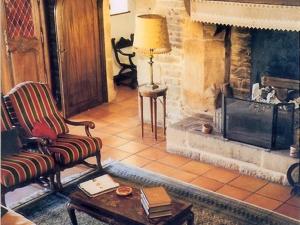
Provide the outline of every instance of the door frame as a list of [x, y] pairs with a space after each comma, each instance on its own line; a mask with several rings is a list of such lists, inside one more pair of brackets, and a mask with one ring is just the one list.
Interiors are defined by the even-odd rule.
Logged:
[[[105, 45], [104, 22], [103, 1], [105, 0], [97, 0], [97, 9], [99, 32], [99, 46], [100, 56], [104, 56], [99, 58], [100, 62], [100, 70], [102, 82], [102, 84], [100, 88], [103, 100], [103, 102], [107, 102], [108, 100], [107, 79], [106, 62]], [[57, 54], [59, 73], [60, 91], [62, 114], [63, 112], [64, 117], [67, 117], [66, 112], [65, 106], [68, 104], [68, 99], [65, 99], [63, 95], [63, 86], [62, 84], [63, 80], [62, 76], [59, 49], [58, 39], [57, 32], [57, 26], [55, 26], [56, 42], [57, 50]], [[57, 17], [56, 13], [57, 3], [60, 1], [65, 1], [63, 0], [54, 0], [54, 21], [56, 25], [56, 19]]]

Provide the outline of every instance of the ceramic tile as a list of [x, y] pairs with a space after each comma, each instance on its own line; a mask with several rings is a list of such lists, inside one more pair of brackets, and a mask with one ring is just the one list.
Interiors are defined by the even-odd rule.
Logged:
[[115, 148], [120, 146], [128, 142], [128, 140], [121, 138], [120, 138], [116, 136], [108, 136], [103, 138], [102, 137], [102, 141], [103, 145], [107, 145], [107, 146]]
[[232, 186], [246, 190], [251, 192], [255, 192], [262, 187], [268, 183], [267, 181], [253, 177], [242, 175], [238, 177], [230, 182], [229, 184]]
[[215, 180], [205, 177], [201, 176], [197, 178], [190, 183], [199, 187], [213, 191], [215, 191], [221, 188], [224, 184]]
[[156, 141], [154, 137], [147, 137], [141, 138], [141, 136], [139, 137], [138, 138], [133, 141], [135, 141], [139, 143], [143, 143], [144, 144], [153, 146], [154, 145], [158, 144], [163, 141], [165, 141], [165, 137], [158, 137], [158, 138]]
[[157, 148], [151, 147], [149, 148], [148, 148], [144, 150], [137, 153], [137, 155], [138, 155], [147, 159], [152, 160], [157, 160], [166, 156], [167, 154], [167, 153]]
[[131, 134], [130, 134], [126, 131], [118, 133], [115, 135], [121, 138], [125, 139], [129, 141], [133, 141], [137, 139], [137, 137], [135, 135]]
[[221, 168], [215, 168], [211, 170], [210, 170], [202, 175], [205, 177], [207, 177], [218, 181], [223, 183], [227, 183], [231, 181], [239, 176], [239, 173], [235, 171]]
[[123, 160], [121, 161], [124, 162], [125, 164], [134, 165], [132, 166], [142, 167], [151, 162], [151, 160], [146, 159], [142, 157], [135, 155], [133, 155], [126, 158]]
[[273, 210], [279, 207], [282, 203], [282, 202], [266, 197], [257, 194], [253, 194], [244, 200], [244, 201], [252, 204], [266, 209]]
[[259, 190], [256, 192], [259, 194], [273, 199], [278, 200], [283, 202], [288, 200], [290, 198], [290, 194], [291, 188], [289, 187], [283, 186], [279, 184], [271, 183], [269, 183], [263, 187]]
[[288, 203], [289, 204], [297, 207], [300, 208], [300, 196], [294, 196], [290, 198], [286, 203]]
[[154, 147], [164, 151], [166, 151], [166, 141], [163, 141], [153, 146]]
[[227, 196], [231, 197], [235, 199], [242, 200], [246, 199], [251, 193], [251, 192], [241, 189], [228, 185], [225, 184], [222, 188], [218, 189], [217, 192], [226, 196]]
[[180, 169], [194, 174], [201, 175], [210, 170], [217, 167], [204, 163], [193, 160], [183, 165]]
[[150, 163], [143, 167], [145, 169], [155, 172], [165, 175], [169, 176], [171, 174], [175, 174], [173, 173], [177, 171], [172, 167], [166, 165], [158, 162], [153, 162], [151, 163]]
[[275, 211], [284, 215], [291, 217], [295, 219], [300, 220], [300, 208], [287, 204], [285, 204], [281, 205], [279, 208], [278, 207]]
[[185, 164], [190, 161], [191, 161], [191, 159], [177, 155], [168, 153], [167, 154], [165, 157], [159, 159], [158, 161], [165, 164], [176, 168], [181, 166]]
[[148, 145], [143, 144], [135, 142], [129, 142], [125, 144], [118, 147], [118, 149], [131, 153], [136, 153], [145, 149], [149, 147]]
[[121, 160], [131, 155], [130, 153], [119, 150], [115, 150], [115, 149], [113, 150], [108, 150], [102, 153], [104, 154], [101, 154], [101, 161], [105, 161], [109, 159], [116, 160]]
[[101, 128], [101, 131], [105, 133], [112, 134], [116, 134], [126, 130], [127, 128], [114, 123], [110, 123], [112, 124], [108, 124], [107, 126]]
[[174, 178], [178, 180], [186, 182], [190, 182], [198, 177], [197, 176], [197, 175], [183, 171], [175, 169], [175, 170], [168, 174], [169, 177]]

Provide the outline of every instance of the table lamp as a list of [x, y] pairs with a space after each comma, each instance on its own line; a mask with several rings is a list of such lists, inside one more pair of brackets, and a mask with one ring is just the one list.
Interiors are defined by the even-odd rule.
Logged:
[[171, 45], [170, 47], [166, 18], [162, 16], [155, 14], [147, 14], [145, 15], [140, 15], [136, 17], [135, 32], [133, 47], [139, 52], [149, 57], [150, 73], [150, 86], [154, 89], [159, 86], [153, 83], [153, 60], [154, 54], [161, 54], [166, 53], [171, 51]]

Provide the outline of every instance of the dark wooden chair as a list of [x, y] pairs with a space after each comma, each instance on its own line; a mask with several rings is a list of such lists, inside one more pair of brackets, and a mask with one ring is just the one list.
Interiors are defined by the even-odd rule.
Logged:
[[[55, 161], [51, 156], [38, 151], [30, 151], [23, 146], [24, 142], [22, 141], [26, 138], [22, 138], [22, 129], [13, 126], [8, 113], [5, 105], [3, 99], [1, 101], [1, 173], [1, 203], [5, 206], [5, 194], [10, 191], [12, 191], [17, 188], [23, 187], [31, 183], [36, 182], [40, 183], [40, 178], [44, 177], [46, 180], [49, 175], [50, 179], [50, 188], [54, 190]], [[38, 144], [38, 139], [32, 140], [28, 140], [26, 144], [29, 144], [29, 141], [35, 142]]]
[[[118, 74], [114, 76], [114, 80], [117, 85], [126, 85], [134, 89], [137, 87], [137, 74], [136, 65], [133, 63], [132, 58], [136, 56], [134, 52], [130, 53], [125, 53], [122, 49], [130, 47], [133, 45], [134, 35], [135, 34], [130, 34], [130, 39], [126, 39], [122, 37], [116, 42], [115, 38], [111, 39], [113, 49], [115, 56], [117, 62], [120, 67]], [[126, 60], [123, 60], [124, 57], [126, 57]]]
[[[56, 165], [56, 182], [58, 189], [62, 188], [60, 173], [64, 169], [72, 167], [75, 165], [82, 163], [95, 168], [99, 170], [102, 169], [100, 152], [102, 145], [101, 139], [96, 137], [92, 137], [89, 130], [94, 128], [95, 124], [90, 121], [75, 122], [62, 117], [61, 113], [58, 110], [47, 84], [32, 82], [23, 82], [10, 91], [6, 97], [5, 95], [5, 101], [10, 105], [13, 110], [10, 112], [14, 125], [22, 127], [26, 132], [28, 136], [33, 136], [32, 131], [35, 124], [42, 122], [47, 124], [57, 135], [57, 139], [53, 141], [49, 140], [44, 142], [43, 149], [47, 150], [54, 158]], [[68, 125], [79, 126], [84, 126], [86, 134], [86, 136], [74, 135], [69, 133]], [[96, 155], [97, 165], [88, 164], [85, 159]]]

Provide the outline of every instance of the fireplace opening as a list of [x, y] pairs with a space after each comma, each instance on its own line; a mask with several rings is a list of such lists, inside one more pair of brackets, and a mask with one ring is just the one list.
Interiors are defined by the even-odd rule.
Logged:
[[300, 137], [294, 137], [294, 130], [299, 128], [299, 112], [300, 96], [299, 92], [300, 86], [300, 34], [296, 32], [234, 28], [234, 32], [231, 40], [232, 46], [230, 83], [234, 94], [233, 96], [227, 96], [223, 99], [222, 110], [222, 131], [225, 138], [262, 147], [269, 149], [287, 149]]
[[251, 32], [251, 69], [252, 67], [251, 76], [251, 83], [253, 84], [261, 81], [261, 76], [264, 74], [270, 74], [271, 76], [288, 79], [296, 80], [300, 81], [300, 52], [299, 47], [300, 43], [300, 33], [296, 32], [278, 31], [268, 30], [264, 30], [253, 29]]
[[294, 122], [294, 104], [290, 103], [271, 104], [233, 98], [223, 97], [223, 111], [222, 115], [223, 119], [223, 134], [225, 138], [250, 144], [269, 149], [288, 149], [293, 144]]
[[[224, 57], [224, 64], [230, 62], [229, 68], [229, 81], [230, 85], [222, 84], [219, 89], [214, 88], [217, 103], [214, 115], [214, 125], [217, 132], [222, 133], [225, 138], [269, 149], [287, 149], [296, 142], [300, 137], [293, 135], [300, 132], [295, 131], [300, 127], [299, 121], [300, 90], [300, 34], [296, 32], [252, 29], [236, 27], [231, 27], [230, 36], [230, 51], [225, 51]], [[204, 80], [211, 80], [211, 71], [207, 70], [208, 73], [203, 74]], [[229, 48], [225, 37], [223, 49]], [[226, 96], [226, 101], [221, 104], [222, 94]], [[210, 55], [205, 54], [204, 57], [209, 58]], [[209, 104], [208, 100], [201, 103]], [[221, 85], [216, 82], [216, 86]], [[201, 97], [205, 96], [206, 92]]]

